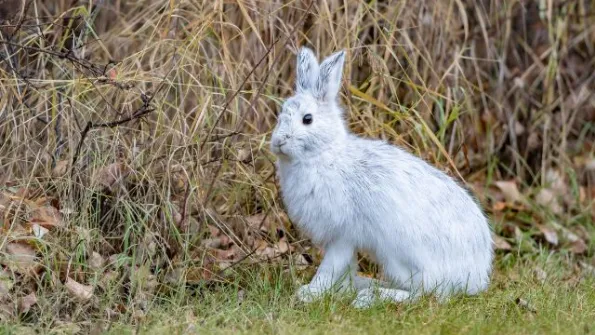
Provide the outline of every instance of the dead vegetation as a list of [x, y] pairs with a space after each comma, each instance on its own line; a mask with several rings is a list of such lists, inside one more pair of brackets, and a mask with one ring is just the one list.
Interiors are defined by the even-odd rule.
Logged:
[[2, 32], [0, 43], [0, 238], [0, 319], [30, 322], [76, 322], [96, 314], [108, 319], [123, 317], [139, 322], [155, 298], [185, 293], [189, 287], [207, 288], [251, 263], [281, 262], [299, 269], [317, 261], [317, 252], [298, 236], [282, 209], [275, 182], [273, 160], [266, 143], [281, 100], [293, 90], [295, 50], [306, 43], [323, 55], [343, 47], [348, 53], [342, 96], [351, 127], [356, 133], [397, 143], [468, 183], [493, 219], [497, 250], [530, 253], [543, 249], [572, 254], [578, 270], [593, 271], [595, 199], [595, 4], [588, 0], [521, 1], [471, 0], [425, 1], [190, 1], [0, 1]]

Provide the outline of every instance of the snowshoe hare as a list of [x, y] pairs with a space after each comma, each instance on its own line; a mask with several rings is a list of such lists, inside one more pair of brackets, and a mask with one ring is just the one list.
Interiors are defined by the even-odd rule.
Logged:
[[[292, 221], [326, 252], [322, 262], [310, 284], [302, 286], [297, 293], [299, 299], [306, 302], [312, 301], [331, 289], [343, 291], [352, 287], [359, 292], [352, 304], [357, 307], [368, 307], [378, 299], [397, 302], [415, 299], [425, 293], [434, 294], [441, 300], [457, 293], [474, 294], [486, 290], [489, 284], [493, 255], [491, 233], [486, 217], [472, 196], [450, 177], [414, 155], [383, 141], [361, 138], [349, 132], [337, 97], [340, 89], [345, 52], [341, 51], [330, 56], [319, 64], [313, 52], [307, 48], [301, 48], [297, 58], [296, 93], [284, 102], [271, 138], [271, 150], [277, 157], [277, 170], [283, 202]], [[382, 266], [387, 282], [356, 276], [356, 251], [366, 252]]]

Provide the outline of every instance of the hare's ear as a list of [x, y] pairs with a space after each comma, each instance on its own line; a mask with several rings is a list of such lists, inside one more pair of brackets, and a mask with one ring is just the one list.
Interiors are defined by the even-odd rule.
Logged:
[[320, 65], [319, 74], [316, 82], [315, 93], [316, 98], [324, 102], [329, 102], [335, 99], [339, 92], [341, 85], [342, 74], [345, 55], [345, 51], [339, 51], [326, 58]]
[[319, 66], [318, 61], [312, 50], [306, 47], [302, 47], [299, 52], [297, 59], [296, 89], [297, 93], [301, 93], [312, 90], [315, 84], [319, 71]]

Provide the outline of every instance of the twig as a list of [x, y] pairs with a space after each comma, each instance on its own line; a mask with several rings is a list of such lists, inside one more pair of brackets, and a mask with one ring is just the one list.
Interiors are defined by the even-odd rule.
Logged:
[[[227, 110], [232, 101], [234, 100], [248, 80], [259, 66], [263, 63], [266, 58], [272, 51], [277, 43], [282, 39], [280, 35], [271, 45], [257, 63], [256, 63], [237, 89], [234, 92], [230, 98], [226, 102], [221, 112], [217, 117], [211, 128], [209, 130], [200, 146], [200, 151], [202, 151], [206, 143], [207, 143], [218, 123]], [[305, 12], [295, 25], [291, 31], [286, 37], [284, 44], [285, 46], [297, 30], [302, 24], [310, 12], [310, 10], [314, 3], [314, 1], [310, 1], [310, 3], [306, 9]], [[249, 108], [253, 107], [254, 102], [259, 95], [270, 74], [271, 70], [270, 68], [265, 74], [265, 78], [258, 88], [255, 97], [251, 103]], [[223, 139], [238, 134], [237, 128], [235, 131], [217, 138], [217, 140]], [[246, 114], [243, 114], [238, 124], [241, 124]], [[279, 55], [274, 59], [274, 64], [278, 59]]]
[[[273, 49], [280, 39], [279, 36], [267, 50], [265, 54], [250, 72], [239, 87], [225, 105], [222, 112], [219, 115], [200, 147], [201, 151], [208, 140], [213, 130], [233, 99], [234, 99], [247, 81], [250, 76], [264, 59]], [[310, 10], [315, 1], [311, 1], [304, 13], [287, 36], [284, 43], [285, 46], [297, 30], [302, 24], [310, 12]], [[272, 70], [272, 67], [266, 71], [265, 78], [259, 86], [254, 97], [249, 105], [249, 109], [252, 109], [262, 89], [266, 83]], [[205, 208], [216, 180], [221, 169], [217, 169], [208, 188], [203, 201]], [[243, 114], [237, 124], [236, 129], [232, 132], [219, 137], [217, 138], [222, 139], [239, 134], [239, 129], [245, 117], [245, 114]], [[273, 64], [277, 62], [279, 57], [279, 53], [274, 59]]]
[[155, 110], [149, 106], [152, 98], [148, 98], [145, 94], [141, 94], [141, 99], [143, 99], [143, 105], [131, 116], [123, 119], [102, 123], [95, 124], [89, 120], [85, 127], [81, 132], [81, 137], [77, 145], [75, 152], [73, 156], [71, 170], [71, 175], [80, 154], [81, 149], [84, 141], [90, 131], [94, 129], [103, 128], [113, 128], [136, 119], [138, 119], [151, 112]]

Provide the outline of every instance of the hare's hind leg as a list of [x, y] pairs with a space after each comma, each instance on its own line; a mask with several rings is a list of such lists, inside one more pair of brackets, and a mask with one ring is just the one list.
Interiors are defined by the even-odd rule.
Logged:
[[354, 275], [353, 278], [353, 285], [356, 290], [359, 291], [370, 288], [379, 287], [383, 287], [387, 288], [392, 286], [391, 284], [382, 280], [373, 278], [364, 277], [356, 275]]
[[352, 303], [353, 306], [357, 308], [367, 308], [373, 305], [377, 300], [379, 301], [402, 302], [414, 298], [414, 296], [408, 291], [398, 289], [381, 287], [375, 288], [367, 288], [359, 291], [356, 299]]

